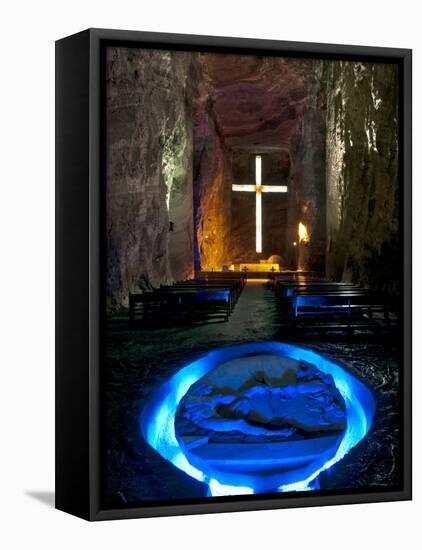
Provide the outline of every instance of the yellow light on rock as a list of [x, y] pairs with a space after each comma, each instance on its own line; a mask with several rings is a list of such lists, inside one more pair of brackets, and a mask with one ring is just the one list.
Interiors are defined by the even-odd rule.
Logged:
[[298, 230], [299, 242], [300, 243], [309, 243], [310, 239], [308, 231], [306, 225], [301, 222], [299, 222]]

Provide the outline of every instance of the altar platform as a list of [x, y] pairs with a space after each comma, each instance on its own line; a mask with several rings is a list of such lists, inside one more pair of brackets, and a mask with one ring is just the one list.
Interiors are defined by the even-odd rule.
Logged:
[[315, 272], [307, 270], [301, 270], [281, 269], [278, 271], [271, 271], [261, 269], [255, 271], [245, 270], [241, 271], [240, 269], [236, 270], [220, 270], [200, 271], [196, 273], [196, 277], [205, 277], [207, 276], [217, 278], [223, 278], [243, 274], [248, 279], [270, 279], [276, 277], [314, 276]]
[[280, 265], [277, 263], [264, 263], [248, 263], [234, 264], [229, 267], [230, 271], [251, 272], [280, 272]]

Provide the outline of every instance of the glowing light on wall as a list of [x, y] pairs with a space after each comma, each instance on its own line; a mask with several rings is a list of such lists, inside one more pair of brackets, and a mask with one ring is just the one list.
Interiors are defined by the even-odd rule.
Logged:
[[255, 192], [256, 196], [256, 253], [262, 253], [262, 198], [261, 194], [264, 192], [279, 193], [285, 193], [289, 190], [287, 186], [273, 185], [262, 185], [262, 157], [259, 155], [255, 155], [255, 184], [232, 184], [232, 190], [234, 191]]
[[260, 155], [256, 155], [255, 160], [255, 182], [257, 186], [261, 186], [262, 182], [262, 158]]
[[298, 230], [299, 242], [300, 243], [308, 243], [310, 242], [310, 238], [306, 225], [301, 222], [299, 222]]
[[262, 197], [261, 193], [262, 177], [262, 158], [259, 154], [255, 158], [255, 171], [256, 193], [256, 252], [261, 254], [262, 250]]
[[256, 252], [261, 254], [262, 250], [262, 196], [260, 191], [257, 187], [256, 198]]
[[259, 484], [250, 487], [242, 483], [237, 485], [224, 483], [217, 479], [217, 475], [209, 477], [201, 470], [190, 463], [180, 446], [175, 433], [175, 416], [180, 401], [194, 383], [215, 367], [224, 362], [253, 353], [270, 353], [305, 361], [314, 365], [321, 371], [331, 375], [337, 388], [345, 401], [347, 418], [347, 428], [334, 456], [304, 479], [299, 479], [287, 485], [279, 484], [279, 492], [302, 491], [312, 490], [311, 482], [316, 479], [321, 472], [330, 468], [347, 454], [367, 433], [371, 426], [375, 412], [375, 401], [369, 389], [343, 367], [313, 351], [301, 348], [293, 345], [276, 342], [260, 342], [217, 349], [200, 358], [180, 370], [159, 387], [143, 409], [140, 419], [141, 433], [150, 445], [165, 459], [195, 479], [207, 484], [210, 496], [220, 496], [259, 493]]

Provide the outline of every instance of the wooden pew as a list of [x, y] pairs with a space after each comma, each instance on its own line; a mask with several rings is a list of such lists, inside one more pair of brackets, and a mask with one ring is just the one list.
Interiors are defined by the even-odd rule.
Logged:
[[305, 283], [291, 284], [279, 284], [276, 291], [285, 297], [292, 297], [296, 294], [302, 292], [307, 292], [326, 293], [340, 291], [364, 290], [352, 284], [343, 283], [319, 282], [303, 282]]
[[389, 326], [391, 322], [390, 316], [391, 308], [391, 301], [386, 298], [375, 294], [368, 290], [339, 290], [327, 293], [307, 291], [299, 292], [293, 297], [293, 312], [295, 325], [299, 326], [302, 321], [309, 327], [309, 323], [313, 322], [322, 329], [321, 322], [328, 323], [326, 328], [346, 328], [350, 331], [354, 328], [375, 327], [374, 314], [378, 312], [382, 314], [385, 325]]
[[179, 318], [184, 317], [193, 317], [203, 315], [211, 316], [216, 315], [228, 319], [245, 285], [245, 278], [241, 275], [232, 276], [225, 273], [220, 273], [216, 276], [177, 282], [172, 285], [164, 285], [153, 291], [129, 295], [129, 318], [132, 323], [135, 319], [136, 311], [141, 307], [143, 319], [161, 315]]
[[[170, 286], [161, 286], [159, 290], [160, 292], [179, 293], [181, 292], [186, 293], [191, 292], [200, 296], [205, 296], [204, 292], [211, 291], [217, 291], [215, 292], [223, 291], [227, 295], [228, 292], [229, 315], [231, 313], [238, 299], [238, 290], [235, 285], [225, 284], [214, 284], [210, 283], [202, 284], [190, 283], [186, 284], [180, 283]], [[211, 293], [210, 296], [214, 296]], [[214, 299], [218, 301], [218, 298]]]
[[206, 288], [201, 290], [185, 288], [176, 288], [172, 289], [162, 289], [136, 294], [129, 294], [129, 317], [132, 324], [135, 320], [136, 308], [137, 305], [142, 305], [142, 314], [143, 320], [155, 318], [165, 315], [167, 320], [194, 317], [201, 314], [222, 316], [224, 320], [228, 320], [231, 310], [230, 293], [230, 289], [218, 288], [212, 289]]
[[278, 293], [280, 289], [286, 286], [291, 286], [303, 284], [322, 283], [328, 283], [328, 281], [319, 277], [303, 276], [303, 275], [299, 277], [295, 276], [290, 276], [284, 275], [282, 276], [274, 276], [269, 279], [269, 285], [274, 291]]
[[[234, 280], [236, 279], [222, 280], [224, 279], [207, 281], [199, 279], [201, 280], [193, 280], [181, 281], [176, 283], [171, 287], [184, 288], [194, 288], [198, 289], [205, 288], [229, 288], [233, 294], [233, 298], [236, 303], [244, 287], [243, 280]], [[162, 289], [166, 287], [161, 286]]]
[[225, 272], [201, 272], [194, 280], [198, 282], [219, 283], [228, 283], [235, 282], [242, 291], [245, 285], [247, 280], [244, 274]]

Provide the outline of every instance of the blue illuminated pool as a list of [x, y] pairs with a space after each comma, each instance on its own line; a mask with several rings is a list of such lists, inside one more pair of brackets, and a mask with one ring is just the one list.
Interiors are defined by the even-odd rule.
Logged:
[[[278, 491], [301, 491], [311, 489], [321, 471], [326, 470], [342, 459], [356, 444], [364, 438], [371, 426], [375, 411], [375, 402], [371, 392], [364, 384], [343, 367], [315, 352], [292, 345], [276, 342], [244, 344], [217, 349], [201, 357], [180, 370], [157, 389], [144, 408], [140, 417], [141, 432], [146, 441], [165, 459], [198, 481], [206, 483], [212, 496], [247, 494]], [[252, 357], [284, 358], [285, 361], [306, 363], [319, 372], [320, 378], [330, 380], [342, 403], [345, 420], [342, 430], [324, 437], [309, 437], [279, 443], [276, 436], [285, 434], [285, 425], [282, 430], [272, 426], [271, 445], [260, 443], [260, 433], [269, 431], [257, 425], [247, 426], [247, 436], [253, 443], [243, 447], [238, 444], [224, 445], [217, 441], [210, 452], [206, 443], [209, 438], [198, 436], [181, 436], [176, 420], [180, 415], [180, 409], [191, 393], [202, 381], [211, 379], [222, 365], [238, 364], [243, 361], [246, 371]], [[250, 383], [243, 391], [250, 401], [255, 400], [262, 407], [261, 394], [268, 390], [260, 388], [250, 388]], [[235, 422], [237, 426], [245, 426], [245, 421], [232, 414], [227, 430]], [[292, 390], [291, 385], [273, 390], [278, 395]], [[208, 424], [216, 425], [215, 419], [207, 419]], [[312, 399], [313, 395], [307, 395], [306, 399]], [[240, 402], [245, 403], [242, 393]], [[223, 404], [228, 398], [223, 396]], [[302, 457], [299, 449], [304, 449]]]

